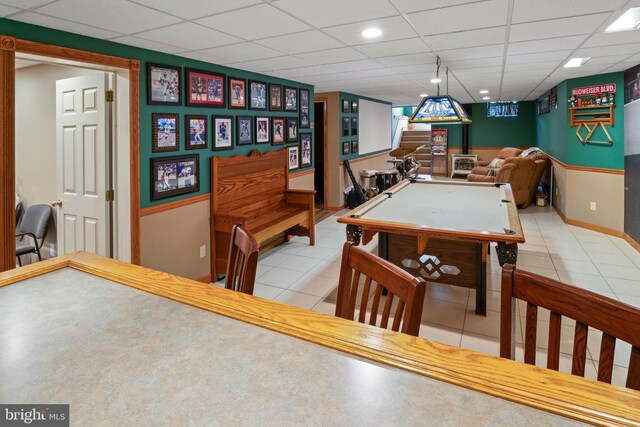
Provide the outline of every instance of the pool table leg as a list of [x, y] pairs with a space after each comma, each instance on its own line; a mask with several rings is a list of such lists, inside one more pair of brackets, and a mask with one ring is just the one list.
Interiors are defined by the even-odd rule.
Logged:
[[475, 270], [478, 277], [476, 277], [476, 314], [486, 316], [486, 302], [487, 294], [486, 289], [487, 285], [486, 280], [486, 276], [487, 272], [486, 267], [486, 258], [483, 253], [484, 248], [484, 244], [476, 244], [476, 256], [477, 262], [480, 268]]

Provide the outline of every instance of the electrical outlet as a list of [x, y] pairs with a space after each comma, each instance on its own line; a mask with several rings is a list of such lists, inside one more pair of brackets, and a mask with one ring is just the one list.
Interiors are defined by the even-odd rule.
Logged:
[[206, 245], [202, 245], [201, 247], [200, 245], [200, 258], [204, 258], [206, 255]]
[[592, 211], [596, 211], [596, 202], [590, 202], [590, 210]]

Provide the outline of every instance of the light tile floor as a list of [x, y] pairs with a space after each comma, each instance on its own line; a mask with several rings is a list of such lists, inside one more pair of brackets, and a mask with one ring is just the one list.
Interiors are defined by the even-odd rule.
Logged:
[[[532, 206], [519, 212], [527, 243], [519, 245], [518, 267], [593, 291], [640, 308], [640, 254], [623, 239], [565, 224], [553, 209]], [[260, 257], [254, 294], [260, 297], [334, 315], [341, 251], [345, 238], [345, 225], [337, 223], [335, 219], [345, 212], [339, 212], [316, 225], [316, 246], [308, 246], [308, 238], [294, 238], [291, 242], [273, 249]], [[500, 268], [493, 249], [487, 268], [488, 306], [487, 317], [475, 315], [475, 291], [452, 286], [430, 283], [426, 293], [420, 337], [495, 355], [499, 353]], [[573, 323], [563, 320], [560, 369], [570, 373]], [[625, 343], [617, 343], [613, 383], [623, 384], [629, 359], [630, 346]], [[587, 377], [596, 378], [600, 331], [590, 331], [588, 343]], [[539, 366], [546, 366], [547, 331], [539, 327], [537, 342]], [[522, 360], [523, 305], [519, 305], [516, 335], [516, 360]], [[539, 326], [548, 325], [548, 312], [539, 314]], [[377, 245], [375, 239], [366, 247], [373, 252]]]

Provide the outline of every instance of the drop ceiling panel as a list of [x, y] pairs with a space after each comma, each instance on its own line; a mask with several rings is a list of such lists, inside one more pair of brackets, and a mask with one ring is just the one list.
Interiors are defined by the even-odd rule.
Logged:
[[376, 60], [367, 59], [366, 60], [352, 61], [332, 64], [331, 67], [337, 70], [342, 71], [353, 71], [375, 69], [380, 68], [384, 68], [385, 66], [375, 61]]
[[313, 66], [289, 69], [287, 70], [282, 70], [278, 71], [278, 75], [287, 76], [286, 78], [291, 78], [291, 79], [307, 77], [313, 77], [328, 74], [333, 74], [338, 71], [328, 66], [318, 65]]
[[537, 40], [509, 43], [508, 52], [509, 55], [525, 54], [545, 52], [552, 50], [564, 50], [577, 48], [588, 36], [586, 35], [581, 35], [577, 36], [555, 38], [552, 43], [548, 40]]
[[256, 40], [258, 44], [290, 54], [297, 54], [307, 52], [323, 50], [343, 47], [344, 44], [317, 30], [313, 30], [303, 32], [264, 39]]
[[222, 46], [204, 50], [201, 52], [214, 56], [223, 58], [227, 61], [233, 62], [257, 60], [281, 56], [283, 56], [283, 53], [251, 42], [244, 42], [244, 43]]
[[349, 47], [333, 49], [301, 54], [297, 55], [299, 58], [319, 64], [325, 64], [343, 62], [368, 58], [365, 55]]
[[536, 21], [569, 17], [577, 15], [585, 15], [603, 12], [610, 12], [623, 6], [627, 0], [543, 0], [514, 0], [514, 5], [512, 23], [518, 23]]
[[18, 19], [22, 22], [74, 33], [102, 39], [106, 39], [122, 35], [120, 33], [101, 29], [81, 24], [43, 15], [36, 13], [26, 12], [28, 13], [23, 13], [16, 17], [12, 17], [12, 19]]
[[134, 46], [146, 49], [157, 51], [161, 51], [165, 53], [171, 54], [175, 54], [188, 51], [190, 49], [186, 49], [165, 43], [159, 43], [157, 42], [139, 38], [134, 36], [123, 36], [110, 39], [111, 41], [127, 45]]
[[504, 43], [505, 39], [506, 27], [502, 26], [501, 27], [487, 28], [483, 29], [449, 33], [430, 36], [425, 37], [426, 40], [432, 47], [436, 51], [452, 49], [463, 48]]
[[22, 9], [29, 9], [35, 7], [41, 6], [51, 2], [51, 0], [2, 0], [1, 3], [7, 6], [11, 6]]
[[178, 54], [178, 55], [183, 57], [205, 62], [208, 63], [212, 63], [222, 65], [227, 65], [231, 63], [224, 58], [217, 57], [210, 55], [197, 51], [192, 51], [190, 52], [186, 52]]
[[625, 44], [613, 46], [584, 48], [577, 50], [575, 54], [576, 57], [589, 57], [606, 56], [626, 54], [631, 55], [640, 52], [640, 43], [635, 44]]
[[[412, 38], [418, 35], [415, 32], [406, 22], [401, 16], [367, 21], [327, 28], [324, 31], [328, 34], [349, 45], [355, 45], [369, 43], [376, 43], [384, 41]], [[366, 39], [361, 35], [362, 31], [370, 27], [375, 27], [380, 29], [384, 33], [378, 38], [374, 39]]]
[[497, 57], [493, 58], [473, 59], [466, 60], [452, 61], [447, 63], [447, 66], [452, 70], [459, 70], [464, 69], [485, 67], [502, 65], [503, 57]]
[[179, 18], [122, 0], [111, 0], [107, 1], [95, 0], [60, 0], [37, 9], [39, 13], [96, 27], [125, 34], [131, 34], [156, 28], [161, 28], [178, 22]]
[[187, 19], [193, 19], [215, 14], [248, 6], [259, 4], [260, 0], [188, 0], [188, 7], [181, 7], [177, 5], [175, 0], [130, 0], [131, 2], [136, 3]]
[[408, 13], [426, 10], [465, 4], [470, 3], [477, 2], [477, 0], [431, 0], [427, 1], [423, 0], [389, 0], [403, 13]]
[[489, 58], [494, 57], [502, 57], [504, 50], [504, 44], [498, 44], [500, 45], [483, 46], [471, 48], [458, 49], [442, 51], [439, 52], [440, 59], [445, 62], [467, 59]]
[[488, 1], [467, 4], [420, 12], [411, 13], [407, 15], [408, 19], [412, 22], [418, 32], [422, 35], [429, 35], [484, 28], [502, 26], [506, 25], [507, 17], [507, 8], [508, 0], [492, 0]]
[[594, 34], [584, 43], [582, 47], [590, 47], [607, 46], [632, 43], [640, 43], [640, 30], [634, 30], [630, 31], [624, 31], [607, 33], [603, 32]]
[[577, 35], [590, 34], [594, 31], [606, 20], [609, 15], [607, 12], [603, 14], [598, 14], [551, 20], [512, 25], [510, 31], [510, 42], [514, 42], [530, 40], [547, 39], [558, 37], [572, 36]]
[[595, 57], [589, 60], [588, 64], [593, 65], [614, 65], [620, 62], [626, 61], [631, 56], [627, 54], [623, 54], [621, 55], [603, 56], [599, 57]]
[[183, 22], [178, 24], [167, 26], [153, 30], [136, 34], [137, 37], [164, 43], [171, 44], [189, 50], [198, 50], [241, 42], [242, 40], [236, 37], [222, 33], [204, 26], [188, 22]]
[[250, 40], [260, 39], [275, 36], [309, 30], [312, 29], [308, 25], [275, 8], [268, 4], [262, 4], [238, 10], [223, 13], [196, 21], [211, 28], [219, 30], [235, 36]]
[[532, 63], [507, 63], [505, 66], [505, 72], [525, 70], [544, 70], [550, 72], [560, 65], [562, 65], [562, 62], [557, 60], [553, 60], [551, 61], [543, 61]]
[[319, 1], [315, 0], [281, 0], [274, 3], [274, 5], [292, 15], [317, 27], [325, 27], [349, 23], [357, 21], [362, 21], [395, 15], [399, 14], [387, 0], [323, 0]]
[[433, 64], [416, 64], [418, 65], [413, 65], [397, 67], [392, 67], [392, 69], [399, 73], [404, 74], [413, 74], [418, 73], [423, 75], [428, 74], [429, 76], [429, 80], [435, 77], [436, 66]]
[[359, 51], [372, 58], [421, 53], [430, 51], [422, 39], [418, 37], [408, 39], [361, 45], [356, 47]]
[[263, 66], [267, 70], [276, 70], [302, 67], [312, 65], [312, 63], [308, 61], [298, 58], [294, 56], [282, 56], [280, 57], [270, 58], [266, 59], [250, 61], [249, 63], [262, 68]]
[[14, 7], [5, 6], [0, 4], [0, 15], [1, 17], [5, 17], [9, 15], [13, 14], [20, 11], [20, 9], [12, 8]]
[[423, 64], [432, 64], [436, 62], [436, 57], [432, 54], [422, 53], [424, 54], [417, 54], [396, 56], [377, 58], [377, 61], [384, 64], [388, 66], [403, 66]]
[[502, 69], [501, 63], [499, 66], [480, 67], [474, 68], [462, 69], [456, 70], [453, 74], [459, 77], [472, 76], [470, 77], [477, 76], [496, 76], [496, 74], [501, 73]]
[[560, 51], [557, 51], [524, 55], [508, 55], [506, 64], [521, 64], [534, 63], [545, 61], [554, 61], [552, 60], [562, 61], [568, 58], [568, 56], [574, 51], [570, 50], [564, 50]]

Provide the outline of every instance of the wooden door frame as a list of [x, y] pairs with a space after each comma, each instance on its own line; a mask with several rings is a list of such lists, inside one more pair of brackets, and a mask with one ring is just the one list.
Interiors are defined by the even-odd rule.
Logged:
[[15, 224], [15, 53], [24, 53], [125, 69], [129, 71], [129, 115], [130, 161], [130, 219], [131, 241], [131, 263], [140, 265], [140, 194], [139, 117], [140, 113], [139, 98], [140, 60], [128, 59], [24, 40], [9, 36], [0, 35], [0, 272], [15, 268], [15, 239], [14, 234]]
[[[324, 130], [323, 135], [323, 152], [324, 150], [323, 169], [324, 190], [323, 199], [323, 209], [327, 210], [327, 191], [328, 187], [327, 164], [328, 153], [327, 134], [328, 130], [327, 119], [327, 109], [328, 99], [325, 97], [320, 97], [318, 98], [314, 98], [314, 103], [318, 102], [323, 104], [323, 126]], [[317, 124], [314, 117], [314, 126]]]

